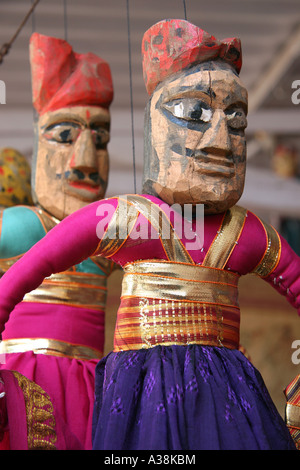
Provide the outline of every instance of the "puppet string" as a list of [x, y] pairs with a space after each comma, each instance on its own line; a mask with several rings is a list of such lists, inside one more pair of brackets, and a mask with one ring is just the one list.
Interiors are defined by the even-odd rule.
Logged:
[[67, 0], [64, 0], [64, 5], [63, 3], [64, 11], [64, 33], [65, 41], [68, 41], [68, 34], [67, 17]]
[[26, 15], [15, 33], [9, 42], [3, 44], [0, 50], [0, 65], [3, 61], [4, 56], [8, 53], [13, 43], [24, 26], [30, 16], [39, 2], [39, 0], [35, 0], [31, 7]]
[[185, 20], [187, 20], [186, 5], [186, 4], [185, 0], [183, 0], [184, 14]]
[[134, 127], [133, 106], [133, 101], [132, 80], [132, 71], [131, 50], [130, 29], [130, 23], [129, 4], [129, 0], [127, 0], [127, 17], [128, 39], [128, 44], [129, 64], [129, 68], [130, 90], [130, 95], [131, 113], [131, 117], [132, 139], [132, 145], [133, 161], [134, 183], [134, 190], [135, 194], [137, 192], [136, 187], [136, 173], [135, 152]]
[[[33, 10], [32, 14], [32, 18], [31, 16], [32, 20], [32, 33], [36, 32], [35, 31], [36, 24], [35, 23], [35, 14]], [[31, 4], [33, 4], [33, 0], [31, 0]]]

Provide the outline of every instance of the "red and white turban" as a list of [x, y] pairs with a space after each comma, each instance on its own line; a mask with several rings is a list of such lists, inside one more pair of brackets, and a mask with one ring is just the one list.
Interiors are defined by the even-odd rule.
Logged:
[[220, 59], [230, 64], [239, 74], [242, 63], [241, 44], [239, 38], [228, 38], [220, 41], [203, 30], [187, 21], [180, 19], [166, 19], [155, 24], [147, 30], [143, 37], [142, 44], [143, 68], [143, 73], [147, 91], [150, 96], [158, 84], [171, 75], [193, 65], [206, 61]]

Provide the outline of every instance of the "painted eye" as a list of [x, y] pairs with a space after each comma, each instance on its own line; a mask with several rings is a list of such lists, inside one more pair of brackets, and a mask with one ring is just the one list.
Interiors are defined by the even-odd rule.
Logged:
[[97, 149], [101, 148], [105, 148], [106, 144], [108, 143], [110, 139], [110, 135], [108, 131], [102, 127], [100, 127], [94, 126], [91, 130], [93, 138], [94, 143]]
[[176, 117], [182, 119], [190, 121], [194, 121], [209, 122], [212, 116], [212, 110], [207, 107], [208, 106], [196, 99], [184, 98], [186, 99], [179, 99], [168, 102], [163, 105], [168, 111]]
[[68, 144], [73, 143], [77, 139], [80, 132], [80, 128], [69, 124], [61, 123], [50, 126], [44, 131], [43, 136], [48, 140], [56, 141], [56, 142], [64, 144]]
[[228, 125], [233, 129], [240, 130], [244, 130], [247, 126], [247, 120], [245, 112], [241, 109], [236, 109], [238, 110], [230, 110], [232, 111], [226, 113]]

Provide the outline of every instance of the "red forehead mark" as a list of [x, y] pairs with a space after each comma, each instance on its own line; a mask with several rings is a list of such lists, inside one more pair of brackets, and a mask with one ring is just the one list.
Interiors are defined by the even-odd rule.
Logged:
[[90, 118], [90, 111], [88, 110], [86, 110], [86, 119], [89, 120]]

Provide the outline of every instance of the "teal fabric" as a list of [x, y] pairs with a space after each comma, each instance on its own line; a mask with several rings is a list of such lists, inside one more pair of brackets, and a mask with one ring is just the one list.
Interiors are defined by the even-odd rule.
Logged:
[[[25, 206], [15, 206], [3, 210], [3, 214], [0, 241], [0, 258], [5, 259], [12, 258], [23, 254], [29, 250], [35, 243], [45, 236], [46, 232], [40, 219], [33, 209], [33, 208]], [[99, 275], [105, 275], [106, 273], [95, 263], [90, 258], [76, 265], [76, 272], [89, 273]]]
[[77, 272], [89, 273], [92, 274], [101, 275], [105, 275], [106, 273], [97, 265], [90, 259], [87, 259], [75, 266]]
[[3, 214], [1, 230], [0, 247], [0, 258], [5, 259], [15, 257], [26, 252], [38, 241], [45, 236], [46, 232], [38, 216], [31, 207], [23, 206], [16, 206], [2, 210]]

